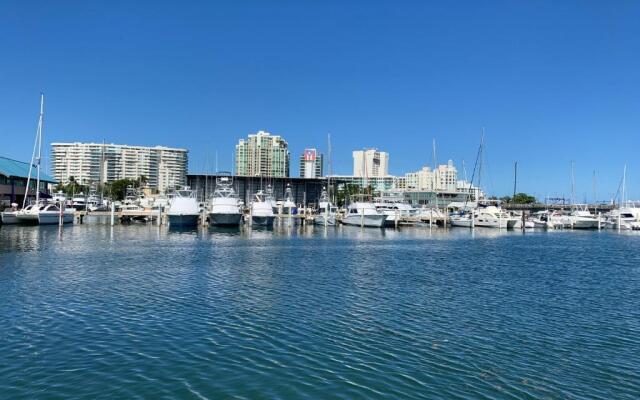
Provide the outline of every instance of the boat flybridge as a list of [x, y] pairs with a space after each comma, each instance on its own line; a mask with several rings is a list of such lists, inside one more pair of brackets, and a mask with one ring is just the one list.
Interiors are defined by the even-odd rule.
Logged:
[[318, 212], [314, 219], [314, 223], [318, 225], [332, 226], [336, 225], [336, 215], [338, 211], [338, 208], [334, 206], [331, 202], [329, 198], [328, 193], [324, 186], [318, 204]]
[[451, 217], [451, 226], [472, 228], [473, 227], [480, 227], [504, 229], [513, 229], [518, 221], [518, 219], [513, 217], [499, 207], [499, 205], [494, 205], [478, 204], [478, 207], [467, 212], [461, 215]]
[[274, 208], [274, 203], [272, 197], [260, 190], [254, 195], [254, 199], [251, 204], [251, 224], [255, 226], [263, 226], [272, 227], [275, 219]]
[[371, 195], [357, 195], [352, 197], [352, 201], [347, 208], [347, 212], [341, 221], [343, 224], [363, 227], [374, 227], [381, 228], [385, 226], [385, 222], [388, 216], [378, 211], [375, 205], [371, 200]]
[[216, 187], [214, 192], [210, 201], [209, 222], [210, 226], [239, 226], [242, 220], [242, 212], [239, 203], [238, 197], [233, 187], [233, 183], [231, 175], [225, 174], [216, 178]]
[[175, 191], [171, 200], [167, 214], [170, 226], [177, 227], [184, 226], [197, 226], [198, 221], [200, 214], [200, 209], [196, 197], [196, 191], [192, 190], [187, 186], [183, 186], [182, 188]]

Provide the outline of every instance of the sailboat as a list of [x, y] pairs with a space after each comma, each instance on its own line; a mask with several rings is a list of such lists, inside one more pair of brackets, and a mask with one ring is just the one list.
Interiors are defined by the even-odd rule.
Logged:
[[242, 219], [242, 213], [239, 204], [238, 198], [234, 189], [231, 174], [219, 173], [223, 176], [216, 177], [216, 187], [210, 202], [209, 223], [212, 226], [238, 226]]
[[[42, 137], [44, 116], [44, 94], [41, 94], [40, 103], [40, 111], [37, 132], [31, 159], [23, 203], [23, 208], [15, 213], [15, 217], [18, 222], [24, 224], [38, 224], [43, 225], [47, 224], [72, 223], [74, 216], [73, 212], [64, 208], [64, 204], [57, 205], [53, 203], [48, 203], [40, 200], [40, 182], [41, 160]], [[32, 170], [34, 163], [36, 166], [36, 189], [35, 187], [36, 196], [35, 203], [27, 206], [28, 189], [30, 185]]]

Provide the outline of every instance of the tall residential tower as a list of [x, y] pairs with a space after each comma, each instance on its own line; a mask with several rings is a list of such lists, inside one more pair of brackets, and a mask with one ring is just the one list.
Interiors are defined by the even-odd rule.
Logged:
[[300, 157], [300, 177], [305, 178], [318, 178], [323, 176], [323, 155], [319, 153], [317, 149], [305, 149], [303, 153]]
[[389, 154], [386, 152], [381, 152], [375, 149], [369, 149], [367, 150], [353, 151], [353, 177], [384, 177], [388, 176], [388, 166]]
[[250, 134], [247, 139], [241, 139], [236, 146], [235, 159], [235, 174], [242, 176], [257, 176], [288, 177], [289, 173], [290, 155], [287, 142], [280, 136], [271, 134], [264, 131], [260, 131], [255, 134]]

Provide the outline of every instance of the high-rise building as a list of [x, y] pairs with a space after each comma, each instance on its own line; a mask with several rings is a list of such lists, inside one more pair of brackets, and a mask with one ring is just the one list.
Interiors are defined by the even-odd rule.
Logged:
[[119, 179], [136, 179], [143, 176], [147, 179], [147, 185], [152, 189], [161, 192], [167, 192], [178, 186], [185, 185], [188, 162], [188, 151], [184, 149], [161, 147], [163, 146], [149, 147], [94, 143], [76, 143], [52, 143], [52, 163], [53, 175], [59, 181], [67, 184], [72, 176], [76, 182], [85, 185], [95, 183], [109, 183]]
[[289, 173], [290, 155], [287, 142], [280, 136], [271, 134], [264, 131], [260, 131], [255, 134], [248, 135], [248, 139], [241, 139], [236, 146], [235, 161], [235, 174], [243, 176], [259, 176], [288, 177]]
[[381, 152], [375, 149], [369, 149], [367, 150], [353, 151], [353, 176], [358, 177], [384, 177], [388, 176], [388, 166], [389, 154], [386, 152]]
[[305, 149], [303, 153], [300, 157], [300, 177], [305, 178], [318, 178], [323, 176], [323, 155], [316, 150], [318, 149]]

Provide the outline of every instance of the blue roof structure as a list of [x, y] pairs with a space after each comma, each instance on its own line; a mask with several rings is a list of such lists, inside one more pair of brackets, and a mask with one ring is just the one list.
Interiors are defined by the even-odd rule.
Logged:
[[[19, 161], [0, 156], [0, 174], [9, 177], [14, 177], [27, 179], [29, 174], [29, 163]], [[54, 183], [59, 183], [56, 179], [41, 171], [40, 176], [40, 180], [45, 182]], [[31, 173], [31, 179], [37, 179], [37, 173], [35, 165], [34, 166]]]

